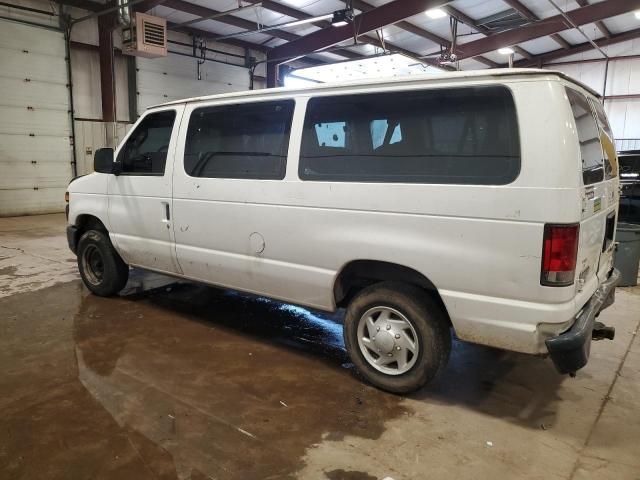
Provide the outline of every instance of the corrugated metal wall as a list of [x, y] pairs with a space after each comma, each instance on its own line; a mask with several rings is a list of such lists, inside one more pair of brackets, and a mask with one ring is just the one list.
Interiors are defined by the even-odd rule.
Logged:
[[[605, 100], [605, 108], [615, 136], [618, 141], [618, 148], [640, 148], [640, 98], [610, 98]], [[609, 62], [607, 77], [606, 96], [611, 97], [619, 96], [640, 95], [640, 58], [613, 60]], [[579, 80], [602, 94], [604, 85], [605, 67], [604, 61], [570, 64], [547, 65], [546, 68], [559, 70]]]
[[69, 111], [69, 97], [64, 37], [61, 33], [7, 21], [0, 20], [0, 89], [2, 93], [0, 103], [0, 216], [55, 212], [64, 209], [64, 193], [72, 174], [71, 121]]
[[197, 80], [197, 59], [170, 53], [167, 57], [151, 59], [141, 58], [136, 59], [137, 70], [138, 114], [142, 113], [147, 107], [172, 100], [203, 95], [244, 90], [249, 89], [249, 73], [247, 68], [210, 61], [206, 61], [201, 67], [201, 80]]

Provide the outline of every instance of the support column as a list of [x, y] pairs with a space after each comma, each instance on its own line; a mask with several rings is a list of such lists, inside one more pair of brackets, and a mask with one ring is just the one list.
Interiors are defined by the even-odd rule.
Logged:
[[266, 78], [267, 88], [273, 88], [279, 86], [279, 71], [278, 64], [274, 62], [270, 62], [268, 61], [266, 65]]
[[113, 23], [109, 15], [104, 15], [98, 18], [99, 32], [99, 54], [101, 87], [102, 109], [103, 122], [116, 122], [115, 83], [115, 73], [113, 39]]

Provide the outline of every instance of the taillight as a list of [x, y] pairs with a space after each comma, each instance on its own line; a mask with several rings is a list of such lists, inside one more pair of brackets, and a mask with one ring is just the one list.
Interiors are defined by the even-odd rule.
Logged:
[[547, 286], [565, 286], [572, 285], [574, 282], [578, 245], [579, 233], [579, 224], [565, 225], [548, 225], [544, 226], [544, 233], [542, 259], [541, 284]]

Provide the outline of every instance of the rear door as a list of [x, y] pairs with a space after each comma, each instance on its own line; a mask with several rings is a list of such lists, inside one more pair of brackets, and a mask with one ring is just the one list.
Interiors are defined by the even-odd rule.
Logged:
[[617, 213], [619, 202], [619, 183], [618, 174], [619, 170], [618, 161], [614, 138], [607, 118], [601, 103], [592, 98], [589, 99], [598, 124], [600, 142], [603, 150], [604, 168], [604, 192], [602, 208], [606, 213], [605, 236], [598, 271], [598, 276], [601, 282], [605, 279], [613, 264], [614, 248], [614, 239]]
[[598, 123], [593, 105], [584, 94], [567, 86], [566, 90], [575, 122], [580, 148], [582, 185], [580, 189], [580, 197], [582, 208], [579, 239], [579, 245], [576, 269], [577, 278], [576, 287], [579, 291], [586, 287], [591, 288], [604, 280], [611, 266], [611, 259], [613, 247], [613, 235], [617, 202], [617, 194], [613, 192], [612, 186], [614, 182], [613, 169], [605, 166], [603, 146], [601, 142], [602, 130]]

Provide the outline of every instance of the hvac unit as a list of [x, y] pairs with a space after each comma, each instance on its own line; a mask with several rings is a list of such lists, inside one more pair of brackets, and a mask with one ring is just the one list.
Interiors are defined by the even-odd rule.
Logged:
[[122, 31], [122, 49], [125, 54], [151, 58], [167, 56], [167, 38], [166, 19], [141, 13], [135, 13], [135, 17], [133, 22], [128, 27], [124, 27]]

